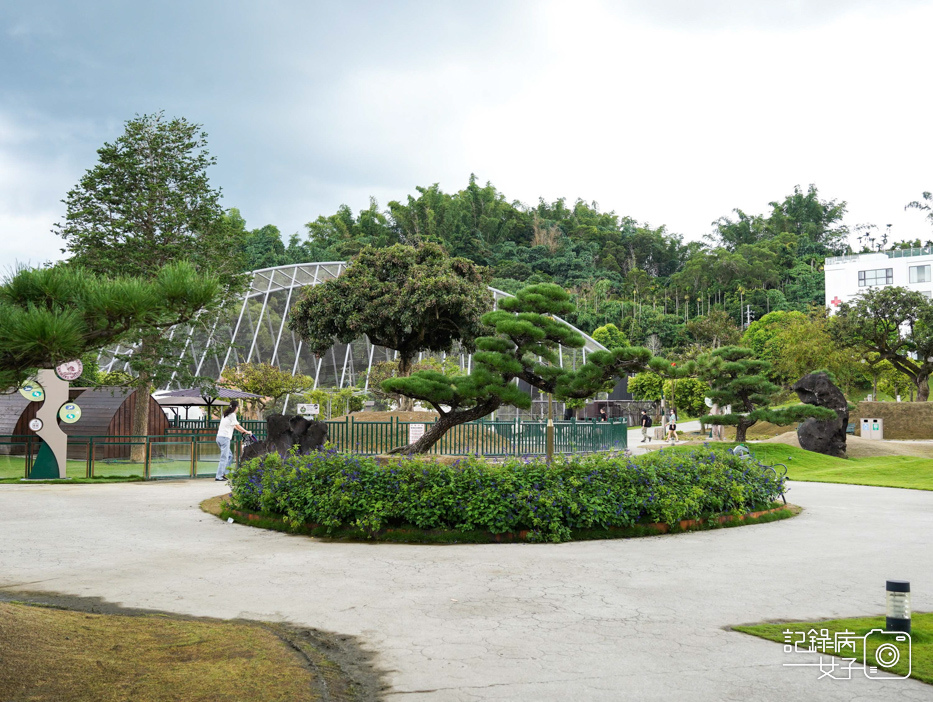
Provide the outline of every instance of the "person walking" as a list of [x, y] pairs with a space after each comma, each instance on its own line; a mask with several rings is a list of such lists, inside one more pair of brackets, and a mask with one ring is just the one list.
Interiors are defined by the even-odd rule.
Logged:
[[678, 437], [676, 428], [677, 416], [674, 410], [672, 409], [668, 420], [667, 431], [667, 438], [672, 444], [679, 440]]
[[648, 434], [648, 430], [652, 425], [652, 421], [646, 410], [643, 409], [641, 419], [641, 427], [642, 439], [641, 443], [651, 442], [651, 438]]
[[252, 432], [245, 429], [239, 425], [236, 414], [238, 407], [238, 400], [232, 400], [223, 414], [217, 433], [216, 441], [220, 449], [220, 457], [217, 471], [215, 477], [215, 481], [223, 481], [227, 480], [228, 469], [233, 460], [230, 444], [232, 440], [234, 429], [244, 434], [252, 435]]

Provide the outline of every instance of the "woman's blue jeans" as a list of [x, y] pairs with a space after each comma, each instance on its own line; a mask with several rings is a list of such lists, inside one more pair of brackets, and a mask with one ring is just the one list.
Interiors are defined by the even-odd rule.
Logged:
[[229, 466], [233, 463], [233, 456], [230, 447], [231, 439], [226, 437], [217, 437], [216, 441], [220, 449], [220, 457], [217, 472], [215, 478], [219, 479], [224, 477], [227, 474]]

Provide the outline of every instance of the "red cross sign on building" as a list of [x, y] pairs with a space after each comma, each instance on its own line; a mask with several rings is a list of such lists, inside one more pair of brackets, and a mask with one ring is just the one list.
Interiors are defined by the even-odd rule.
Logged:
[[833, 306], [838, 306], [841, 304], [842, 300], [837, 295], [830, 301]]

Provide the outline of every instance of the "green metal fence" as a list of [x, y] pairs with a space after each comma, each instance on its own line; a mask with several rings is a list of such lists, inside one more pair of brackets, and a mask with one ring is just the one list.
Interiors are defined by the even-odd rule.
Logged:
[[[428, 452], [437, 455], [457, 455], [480, 454], [489, 456], [540, 455], [546, 452], [546, 422], [481, 420], [454, 426]], [[351, 416], [342, 421], [328, 421], [328, 440], [339, 449], [362, 454], [379, 454], [409, 443], [423, 431], [429, 430], [433, 423], [422, 423], [397, 421], [393, 418], [389, 421], [355, 421]], [[625, 419], [602, 422], [577, 421], [555, 422], [555, 453], [581, 453], [626, 449], [628, 426]]]
[[[220, 453], [216, 440], [217, 422], [208, 423], [201, 420], [180, 420], [164, 435], [105, 437], [68, 437], [67, 476], [73, 478], [136, 476], [147, 479], [214, 476]], [[478, 454], [497, 457], [513, 455], [543, 455], [546, 451], [546, 422], [480, 420], [456, 426], [446, 433], [429, 451], [435, 455], [461, 455]], [[431, 427], [432, 423], [403, 422], [392, 418], [387, 421], [355, 421], [352, 416], [340, 421], [328, 421], [328, 439], [338, 450], [369, 455], [382, 454], [406, 444]], [[624, 418], [604, 422], [576, 421], [554, 422], [554, 450], [558, 453], [584, 453], [627, 449], [627, 422]], [[40, 441], [35, 435], [10, 436], [0, 436], [0, 479], [27, 477], [38, 452]], [[261, 439], [265, 438], [266, 422], [241, 422]], [[242, 436], [236, 432], [231, 448], [236, 458], [242, 452]], [[134, 447], [143, 459], [134, 461]]]
[[[216, 473], [220, 452], [214, 437], [203, 433], [173, 434], [162, 435], [106, 437], [102, 436], [80, 437], [68, 437], [66, 475], [70, 478], [117, 477], [137, 477], [147, 479], [209, 477]], [[12, 436], [0, 436], [0, 479], [27, 477], [42, 442], [34, 435]], [[236, 458], [241, 454], [240, 437], [236, 437], [231, 447]], [[143, 460], [134, 460], [133, 448], [139, 449]]]
[[[454, 426], [432, 448], [430, 453], [438, 455], [462, 455], [479, 453], [492, 456], [544, 454], [546, 444], [546, 422], [513, 420], [501, 421], [486, 419]], [[338, 421], [328, 421], [328, 440], [340, 450], [370, 455], [384, 453], [394, 448], [411, 443], [412, 431], [428, 430], [434, 423], [404, 422], [392, 417], [384, 421], [355, 421], [352, 415]], [[571, 420], [555, 422], [555, 451], [561, 453], [583, 453], [627, 448], [627, 419], [619, 418], [604, 422]], [[220, 423], [216, 420], [176, 420], [171, 423], [172, 431], [199, 431], [212, 436]], [[265, 421], [245, 420], [240, 424], [261, 439], [265, 439], [266, 427]]]

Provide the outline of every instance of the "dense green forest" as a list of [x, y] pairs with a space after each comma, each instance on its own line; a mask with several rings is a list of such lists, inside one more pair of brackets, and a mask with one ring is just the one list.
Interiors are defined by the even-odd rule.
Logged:
[[243, 270], [314, 261], [348, 260], [367, 245], [383, 247], [397, 243], [438, 242], [452, 255], [465, 257], [487, 268], [491, 285], [510, 293], [532, 282], [555, 282], [571, 292], [577, 311], [567, 320], [588, 333], [605, 324], [614, 323], [632, 343], [658, 351], [683, 353], [692, 345], [705, 345], [703, 335], [727, 335], [747, 321], [777, 310], [807, 312], [824, 304], [823, 264], [825, 257], [850, 253], [849, 234], [857, 235], [864, 251], [890, 245], [870, 227], [852, 233], [843, 223], [847, 203], [821, 199], [816, 186], [795, 187], [790, 195], [769, 203], [766, 215], [749, 215], [738, 209], [712, 223], [712, 233], [703, 241], [684, 242], [682, 235], [646, 226], [627, 216], [601, 211], [596, 203], [540, 200], [535, 207], [509, 200], [491, 184], [480, 186], [472, 175], [465, 190], [445, 194], [437, 185], [420, 188], [404, 202], [393, 201], [383, 210], [375, 200], [357, 214], [346, 206], [306, 224], [306, 237], [293, 234], [286, 244], [275, 225], [249, 230], [237, 209], [227, 212], [227, 225], [241, 234]]

